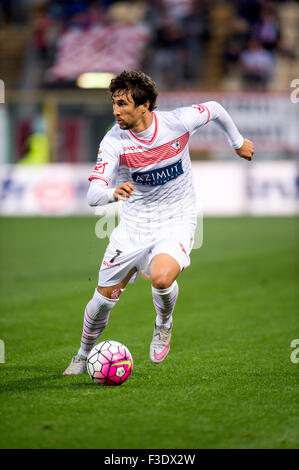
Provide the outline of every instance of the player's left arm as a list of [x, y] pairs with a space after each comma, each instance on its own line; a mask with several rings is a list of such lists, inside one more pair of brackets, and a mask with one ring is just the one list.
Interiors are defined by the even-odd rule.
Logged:
[[208, 122], [213, 121], [217, 124], [227, 137], [229, 143], [234, 149], [237, 155], [248, 160], [251, 160], [254, 152], [254, 146], [252, 142], [241, 135], [236, 125], [231, 117], [221, 104], [215, 101], [211, 101], [200, 104], [193, 105], [188, 108], [181, 108], [181, 116], [186, 127], [191, 134], [198, 130], [201, 127], [207, 124]]
[[215, 101], [211, 101], [203, 104], [209, 111], [210, 120], [214, 121], [222, 130], [226, 136], [230, 144], [235, 150], [238, 156], [247, 160], [251, 160], [254, 152], [254, 147], [253, 143], [249, 140], [244, 138], [240, 133], [236, 125], [231, 117], [221, 104]]

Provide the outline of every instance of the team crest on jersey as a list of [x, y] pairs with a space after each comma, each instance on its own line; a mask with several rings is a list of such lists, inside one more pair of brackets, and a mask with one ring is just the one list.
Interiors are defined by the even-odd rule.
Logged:
[[172, 148], [173, 149], [177, 151], [179, 151], [181, 147], [179, 139], [176, 140], [170, 143], [170, 145]]

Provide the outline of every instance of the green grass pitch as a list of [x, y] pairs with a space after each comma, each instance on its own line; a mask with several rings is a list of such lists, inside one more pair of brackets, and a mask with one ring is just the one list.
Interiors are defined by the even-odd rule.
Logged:
[[0, 416], [0, 448], [7, 448], [180, 449], [223, 448], [299, 448], [299, 379], [299, 365], [291, 362], [291, 341], [299, 336], [298, 305], [298, 218], [252, 218], [204, 219], [204, 247], [192, 252], [191, 265], [178, 279], [180, 290], [174, 316], [174, 328], [171, 350], [166, 360], [160, 365], [152, 364], [148, 357], [155, 316], [152, 304], [150, 283], [141, 278], [134, 284], [129, 286], [112, 312], [109, 324], [101, 338], [121, 341], [132, 351], [135, 369], [128, 381], [121, 387], [101, 387], [91, 382], [88, 375], [65, 377], [60, 375], [78, 349], [81, 333], [83, 311], [97, 283], [98, 270], [107, 241], [97, 239], [94, 232], [96, 217], [79, 218], [2, 218], [0, 222], [1, 264], [1, 301], [0, 338], [5, 342], [5, 363], [0, 364], [1, 407]]

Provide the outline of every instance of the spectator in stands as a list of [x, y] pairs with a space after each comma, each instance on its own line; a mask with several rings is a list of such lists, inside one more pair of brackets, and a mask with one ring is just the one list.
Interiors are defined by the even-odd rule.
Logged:
[[155, 50], [153, 61], [153, 74], [157, 82], [160, 89], [168, 89], [177, 88], [181, 86], [183, 82], [184, 68], [184, 57], [185, 53], [184, 48], [184, 42], [185, 38], [183, 28], [170, 17], [166, 13], [162, 16], [160, 26], [156, 32], [153, 46]]
[[242, 70], [242, 75], [243, 85], [245, 89], [253, 89], [264, 90], [267, 88], [269, 81], [272, 77], [274, 70], [274, 61], [271, 53], [262, 47], [262, 45], [254, 38], [249, 41], [247, 49], [243, 51], [240, 57], [240, 62]]
[[161, 13], [167, 15], [171, 20], [177, 24], [181, 24], [185, 17], [189, 16], [192, 11], [193, 5], [196, 0], [159, 0], [160, 9]]
[[279, 46], [280, 32], [280, 28], [275, 8], [272, 3], [266, 3], [263, 7], [261, 11], [259, 19], [253, 27], [252, 30], [252, 35], [261, 43], [263, 47], [269, 51], [275, 52]]
[[53, 20], [48, 14], [43, 6], [39, 6], [33, 9], [32, 20], [32, 29], [33, 43], [38, 55], [38, 59], [46, 63], [49, 59], [50, 48], [51, 44], [51, 30], [55, 22]]
[[188, 85], [195, 86], [199, 84], [199, 81], [202, 76], [202, 72], [204, 65], [204, 57], [203, 50], [206, 42], [210, 34], [209, 16], [210, 10], [207, 0], [194, 0], [190, 13], [182, 19], [182, 23], [184, 30], [184, 39], [185, 61], [184, 79]]
[[[203, 45], [209, 34], [209, 20], [210, 6], [208, 0], [186, 0], [182, 1], [174, 0], [154, 0], [153, 4], [150, 5], [148, 18], [150, 18], [150, 23], [153, 30], [152, 53], [148, 62], [150, 72], [154, 77], [161, 89], [177, 88], [189, 86], [192, 87], [198, 85], [203, 65]], [[152, 69], [152, 62], [154, 62], [154, 66]]]
[[241, 54], [246, 48], [247, 45], [250, 38], [250, 25], [244, 18], [238, 17], [233, 19], [230, 27], [231, 33], [226, 44], [224, 51], [224, 63], [226, 67], [226, 73], [231, 65], [238, 64]]

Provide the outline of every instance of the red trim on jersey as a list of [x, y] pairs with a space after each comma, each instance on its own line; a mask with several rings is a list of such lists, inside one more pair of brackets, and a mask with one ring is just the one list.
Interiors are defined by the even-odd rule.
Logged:
[[194, 108], [194, 109], [198, 109], [199, 112], [202, 113], [205, 111], [207, 111], [208, 115], [208, 118], [205, 124], [207, 124], [209, 122], [210, 118], [210, 111], [205, 105], [201, 104], [194, 104], [190, 106]]
[[[151, 164], [157, 163], [163, 160], [171, 158], [181, 153], [187, 144], [189, 139], [189, 132], [186, 133], [176, 139], [175, 139], [162, 145], [152, 149], [145, 150], [141, 152], [122, 154], [120, 155], [119, 166], [126, 166], [132, 168], [144, 167]], [[178, 146], [175, 144], [179, 144]]]
[[210, 111], [205, 105], [201, 105], [207, 110], [208, 114], [208, 119], [206, 123], [208, 123], [210, 120]]
[[99, 176], [96, 176], [92, 174], [88, 179], [90, 182], [93, 179], [97, 179], [102, 180], [108, 185], [109, 183], [107, 179], [103, 177]]
[[155, 130], [153, 136], [150, 141], [143, 140], [139, 138], [129, 129], [130, 134], [138, 141], [148, 145], [152, 144], [156, 137], [158, 132], [158, 121], [155, 113], [153, 112], [154, 119], [155, 123]]

